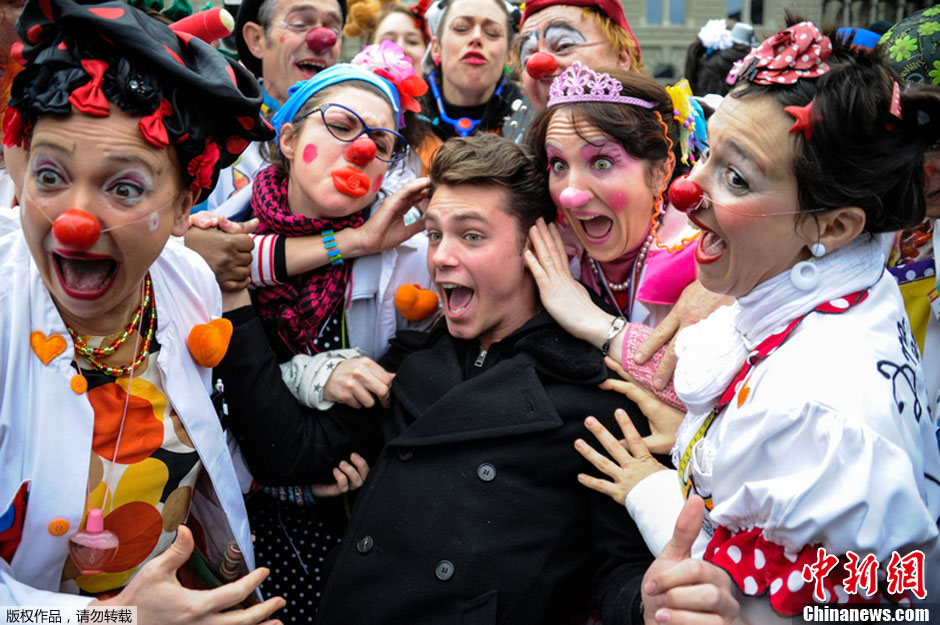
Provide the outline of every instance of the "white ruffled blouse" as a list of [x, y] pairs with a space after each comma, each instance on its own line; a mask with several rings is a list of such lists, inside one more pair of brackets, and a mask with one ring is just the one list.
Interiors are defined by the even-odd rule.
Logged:
[[[940, 516], [940, 452], [934, 420], [930, 415], [920, 359], [895, 281], [884, 270], [883, 238], [865, 235], [817, 262], [823, 279], [813, 291], [797, 291], [785, 272], [761, 284], [746, 296], [680, 333], [675, 388], [690, 409], [678, 433], [672, 457], [677, 468], [685, 451], [691, 447], [691, 475], [695, 490], [706, 499], [706, 519], [696, 548], [698, 555], [728, 570], [744, 595], [759, 596], [780, 615], [796, 614], [805, 605], [813, 604], [812, 585], [802, 580], [803, 565], [815, 563], [819, 545], [841, 560], [825, 580], [826, 600], [860, 600], [862, 595], [847, 596], [842, 587], [844, 555], [850, 550], [862, 557], [874, 553], [884, 571], [894, 550], [903, 556], [918, 548], [927, 554], [927, 582], [940, 582], [937, 521]], [[655, 554], [669, 538], [684, 497], [676, 471], [660, 472], [642, 481], [628, 496], [627, 506]], [[752, 349], [801, 315], [807, 315], [783, 344], [751, 369], [729, 404], [697, 441], [691, 442]], [[828, 301], [845, 308], [844, 295], [871, 287], [868, 298], [837, 315], [812, 311]]]

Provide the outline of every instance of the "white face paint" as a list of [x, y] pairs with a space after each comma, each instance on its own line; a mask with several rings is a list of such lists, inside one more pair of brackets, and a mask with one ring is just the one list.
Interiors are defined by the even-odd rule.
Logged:
[[148, 228], [150, 232], [155, 231], [159, 226], [159, 211], [154, 211], [151, 215], [148, 222]]

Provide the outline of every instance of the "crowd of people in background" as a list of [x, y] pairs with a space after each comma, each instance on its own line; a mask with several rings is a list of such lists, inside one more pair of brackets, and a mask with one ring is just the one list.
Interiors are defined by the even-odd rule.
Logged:
[[940, 4], [900, 20], [837, 29], [788, 12], [777, 34], [720, 18], [706, 22], [688, 47], [683, 78], [668, 85], [654, 78], [619, 0], [249, 0], [196, 11], [184, 0], [24, 0], [0, 11], [0, 98], [3, 156], [0, 178], [0, 606], [33, 606], [85, 610], [135, 605], [138, 623], [498, 624], [783, 624], [813, 608], [930, 606], [940, 594], [940, 286], [935, 259], [940, 213]]

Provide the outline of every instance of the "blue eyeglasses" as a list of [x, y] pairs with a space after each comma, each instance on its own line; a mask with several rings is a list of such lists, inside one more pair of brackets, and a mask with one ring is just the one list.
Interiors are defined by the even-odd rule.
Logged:
[[407, 154], [408, 141], [398, 132], [385, 128], [377, 128], [368, 126], [356, 112], [342, 105], [326, 103], [321, 105], [298, 118], [297, 122], [319, 111], [324, 125], [333, 137], [343, 142], [352, 142], [365, 133], [376, 144], [376, 158], [382, 161], [390, 163], [400, 160]]

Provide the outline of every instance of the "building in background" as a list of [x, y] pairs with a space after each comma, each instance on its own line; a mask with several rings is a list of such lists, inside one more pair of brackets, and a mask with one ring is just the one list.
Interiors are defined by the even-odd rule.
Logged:
[[663, 83], [671, 83], [680, 78], [684, 67], [686, 50], [700, 29], [709, 19], [728, 18], [730, 26], [736, 21], [753, 23], [758, 39], [762, 40], [784, 27], [784, 10], [789, 9], [820, 24], [831, 24], [839, 27], [851, 26], [864, 28], [879, 20], [894, 23], [919, 10], [931, 6], [934, 2], [904, 2], [820, 0], [627, 0], [623, 2], [626, 15], [640, 43], [647, 71]]

